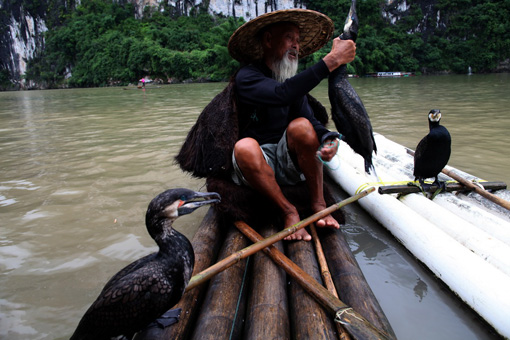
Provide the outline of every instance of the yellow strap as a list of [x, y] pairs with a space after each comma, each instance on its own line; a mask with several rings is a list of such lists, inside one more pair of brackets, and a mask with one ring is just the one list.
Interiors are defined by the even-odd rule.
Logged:
[[375, 187], [390, 185], [404, 185], [410, 182], [411, 181], [402, 181], [386, 182], [380, 181], [378, 182], [368, 182], [363, 184], [359, 186], [355, 193], [356, 194], [357, 194], [362, 191], [368, 187], [374, 186]]

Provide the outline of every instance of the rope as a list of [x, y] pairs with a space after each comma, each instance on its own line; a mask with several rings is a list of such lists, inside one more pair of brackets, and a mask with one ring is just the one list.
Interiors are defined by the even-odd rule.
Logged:
[[[330, 148], [337, 147], [339, 144], [340, 140], [338, 138], [333, 141], [327, 142], [322, 143], [319, 147], [317, 152], [317, 156], [320, 161], [323, 165], [327, 167], [331, 170], [335, 170], [340, 166], [338, 166], [335, 168], [331, 168], [329, 164], [331, 162], [329, 161], [324, 161], [321, 156], [320, 153], [321, 149], [326, 148]], [[341, 138], [341, 135], [338, 137]]]
[[245, 265], [245, 269], [242, 282], [241, 287], [239, 294], [234, 317], [229, 338], [229, 340], [232, 340], [236, 322], [238, 315], [242, 297], [247, 275], [249, 264], [250, 258], [252, 257], [248, 257]]
[[343, 325], [349, 324], [349, 322], [342, 321], [342, 316], [344, 313], [361, 321], [364, 321], [360, 318], [354, 313], [352, 312], [354, 311], [352, 307], [346, 307], [339, 309], [336, 313], [335, 318], [335, 322], [339, 323]]

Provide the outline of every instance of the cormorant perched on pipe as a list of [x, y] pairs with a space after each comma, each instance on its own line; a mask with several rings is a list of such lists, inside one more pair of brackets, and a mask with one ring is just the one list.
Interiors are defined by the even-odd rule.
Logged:
[[164, 192], [155, 197], [148, 206], [146, 217], [146, 228], [159, 247], [159, 251], [146, 256], [130, 264], [121, 270], [109, 280], [96, 300], [85, 313], [71, 339], [109, 339], [116, 336], [123, 335], [129, 339], [133, 337], [135, 333], [157, 319], [179, 301], [191, 277], [194, 264], [194, 254], [192, 246], [188, 239], [172, 227], [172, 223], [180, 216], [191, 213], [196, 209], [204, 205], [220, 202], [220, 196], [216, 193], [201, 193], [186, 189], [172, 189]]
[[441, 117], [441, 113], [439, 109], [434, 109], [429, 112], [428, 116], [430, 132], [417, 145], [414, 157], [414, 171], [415, 181], [418, 180], [422, 188], [431, 186], [423, 183], [426, 178], [435, 178], [434, 184], [437, 184], [440, 188], [444, 189], [445, 183], [438, 180], [438, 175], [447, 164], [449, 160], [451, 152], [451, 137], [447, 129], [443, 126], [439, 124]]

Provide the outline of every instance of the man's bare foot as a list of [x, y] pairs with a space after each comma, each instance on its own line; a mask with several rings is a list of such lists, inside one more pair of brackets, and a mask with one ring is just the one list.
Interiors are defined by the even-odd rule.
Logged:
[[[307, 241], [311, 241], [312, 238], [310, 234], [303, 228], [284, 238], [284, 240], [290, 241], [299, 240]], [[296, 212], [294, 213], [290, 213], [286, 215], [285, 214], [284, 220], [285, 224], [285, 228], [287, 228], [301, 221], [298, 213]]]
[[[329, 215], [317, 221], [316, 224], [317, 227], [326, 227], [335, 229], [339, 229], [340, 227], [339, 223], [336, 220], [333, 216]], [[325, 209], [326, 208], [325, 204], [324, 206], [319, 206], [313, 207], [315, 212], [319, 212]]]
[[340, 227], [339, 223], [330, 215], [327, 216], [317, 221], [316, 224], [317, 227], [326, 227], [335, 229], [339, 229]]
[[300, 240], [307, 241], [311, 241], [312, 238], [310, 234], [303, 228], [290, 235], [283, 239], [289, 241], [293, 240], [297, 241]]

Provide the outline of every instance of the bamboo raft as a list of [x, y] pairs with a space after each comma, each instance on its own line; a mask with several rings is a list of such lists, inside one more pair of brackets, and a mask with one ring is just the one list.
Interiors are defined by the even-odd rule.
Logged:
[[[322, 246], [329, 270], [320, 269], [313, 242], [278, 242], [247, 258], [242, 258], [204, 284], [195, 284], [194, 279], [216, 263], [224, 261], [253, 244], [250, 238], [254, 241], [276, 234], [281, 228], [273, 225], [256, 226], [260, 235], [243, 222], [226, 222], [213, 207], [208, 211], [192, 241], [196, 259], [193, 277], [182, 299], [175, 307], [182, 309], [179, 321], [167, 328], [151, 327], [137, 334], [134, 339], [339, 339], [396, 339], [395, 334], [360, 269], [341, 231], [319, 228], [317, 234]], [[329, 273], [341, 300], [336, 298], [320, 285], [323, 281], [321, 276], [325, 271]], [[334, 322], [335, 314], [330, 311], [337, 308], [354, 313], [342, 315], [342, 322]], [[243, 230], [248, 236], [243, 235], [238, 229]], [[287, 276], [285, 270], [295, 276]], [[284, 251], [290, 260], [283, 256]], [[325, 300], [316, 297], [326, 296]], [[263, 252], [271, 253], [270, 257]]]
[[[474, 176], [449, 166], [445, 167], [440, 175], [440, 179], [446, 181], [456, 180], [465, 187], [458, 192], [449, 192], [461, 189], [458, 183], [448, 184], [451, 190], [439, 194], [432, 200], [417, 192], [416, 187], [406, 185], [414, 180], [412, 151], [376, 133], [375, 139], [378, 146], [378, 154], [373, 158], [379, 179], [366, 175], [364, 169], [363, 159], [352, 151], [346, 144], [342, 142], [337, 155], [327, 167], [329, 176], [348, 194], [353, 194], [367, 185], [378, 187], [378, 192], [359, 202], [360, 206], [391, 233], [412, 254], [443, 282], [464, 302], [477, 313], [503, 337], [510, 338], [510, 297], [508, 290], [510, 283], [510, 191], [506, 190], [506, 184], [499, 182], [485, 182]], [[490, 189], [497, 190], [493, 192], [486, 191]]]

